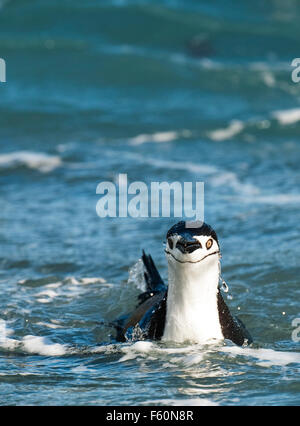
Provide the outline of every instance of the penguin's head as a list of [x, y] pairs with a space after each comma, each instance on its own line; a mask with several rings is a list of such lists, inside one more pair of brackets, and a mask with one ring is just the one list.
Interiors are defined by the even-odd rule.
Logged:
[[169, 263], [173, 264], [176, 262], [183, 264], [207, 264], [215, 261], [219, 262], [220, 253], [220, 249], [216, 233], [211, 226], [203, 222], [197, 227], [189, 227], [189, 222], [180, 221], [169, 229], [166, 236], [166, 246], [165, 251]]

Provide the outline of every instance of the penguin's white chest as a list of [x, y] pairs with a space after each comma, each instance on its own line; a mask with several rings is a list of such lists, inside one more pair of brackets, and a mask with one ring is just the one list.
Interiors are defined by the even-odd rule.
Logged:
[[169, 287], [167, 301], [167, 310], [165, 328], [162, 340], [179, 342], [190, 341], [200, 343], [214, 339], [223, 339], [219, 316], [217, 300], [217, 293], [218, 277], [205, 276], [200, 282], [198, 278], [192, 275], [188, 276], [176, 273], [175, 277], [171, 275], [171, 282], [169, 282]]

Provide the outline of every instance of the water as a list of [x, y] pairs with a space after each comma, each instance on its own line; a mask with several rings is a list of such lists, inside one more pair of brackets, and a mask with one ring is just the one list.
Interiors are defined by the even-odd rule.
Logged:
[[[300, 86], [291, 81], [291, 60], [299, 55], [299, 3], [295, 1], [242, 2], [174, 1], [41, 1], [0, 1], [0, 55], [7, 63], [7, 83], [0, 84], [0, 199], [0, 285], [1, 289], [0, 330], [0, 404], [5, 404], [198, 405], [299, 405], [299, 343], [292, 339], [293, 320], [299, 317], [299, 234], [300, 174], [299, 170]], [[216, 228], [221, 245], [223, 278], [230, 286], [230, 307], [247, 325], [255, 340], [253, 347], [243, 349], [227, 344], [214, 347], [144, 342], [117, 344], [111, 339], [112, 330], [100, 324], [109, 321], [135, 306], [135, 298], [144, 284], [135, 270], [128, 283], [128, 271], [137, 262], [143, 248], [152, 254], [163, 277], [167, 274], [162, 244], [166, 232], [177, 218], [99, 218], [96, 214], [97, 186], [100, 181], [117, 181], [119, 173], [127, 173], [129, 182], [136, 181], [205, 181], [205, 220]]]

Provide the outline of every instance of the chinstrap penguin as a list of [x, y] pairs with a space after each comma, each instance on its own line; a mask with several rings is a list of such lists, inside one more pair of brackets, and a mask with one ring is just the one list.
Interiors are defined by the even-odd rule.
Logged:
[[204, 223], [198, 227], [187, 228], [187, 222], [181, 221], [169, 229], [166, 236], [165, 252], [168, 263], [168, 287], [163, 281], [150, 255], [142, 254], [142, 259], [144, 266], [144, 274], [147, 287], [147, 291], [139, 295], [139, 304], [132, 314], [118, 320], [117, 325], [117, 340], [122, 341], [140, 339], [146, 339], [179, 342], [188, 341], [198, 343], [202, 343], [227, 339], [240, 346], [249, 344], [253, 341], [241, 320], [231, 314], [223, 298], [219, 288], [220, 274], [220, 248], [217, 236], [212, 227]]

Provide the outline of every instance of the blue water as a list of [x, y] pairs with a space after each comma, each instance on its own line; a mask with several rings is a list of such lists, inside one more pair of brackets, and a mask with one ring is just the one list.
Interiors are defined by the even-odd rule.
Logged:
[[[0, 57], [6, 60], [8, 82], [0, 84], [0, 399], [1, 405], [154, 405], [299, 405], [299, 367], [300, 361], [299, 344], [293, 336], [293, 319], [299, 318], [300, 168], [300, 85], [291, 80], [291, 60], [299, 56], [300, 4], [296, 1], [217, 1], [59, 0], [0, 0]], [[216, 347], [145, 342], [115, 344], [111, 329], [100, 323], [112, 320], [135, 306], [136, 297], [143, 286], [138, 260], [143, 249], [151, 253], [163, 277], [168, 276], [163, 247], [165, 233], [178, 218], [99, 218], [96, 213], [98, 182], [117, 182], [119, 173], [127, 173], [129, 181], [205, 182], [205, 220], [217, 230], [222, 250], [222, 270], [232, 296], [227, 302], [246, 324], [256, 342], [249, 348], [238, 348], [227, 343]]]

